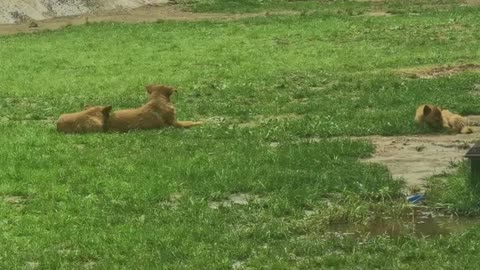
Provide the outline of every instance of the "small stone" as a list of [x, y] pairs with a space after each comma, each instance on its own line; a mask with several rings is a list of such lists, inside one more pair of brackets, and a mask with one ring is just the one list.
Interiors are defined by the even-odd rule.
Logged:
[[36, 28], [40, 26], [34, 21], [32, 21], [31, 23], [30, 21], [29, 28]]

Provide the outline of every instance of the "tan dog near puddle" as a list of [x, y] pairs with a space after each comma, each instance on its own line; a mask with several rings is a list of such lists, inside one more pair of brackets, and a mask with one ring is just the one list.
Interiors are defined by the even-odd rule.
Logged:
[[110, 131], [117, 131], [124, 132], [136, 129], [156, 129], [171, 126], [175, 127], [188, 128], [194, 126], [203, 124], [203, 122], [181, 121], [176, 121], [176, 110], [170, 100], [170, 96], [177, 90], [174, 87], [154, 84], [146, 86], [147, 91], [149, 95], [149, 100], [146, 104], [139, 108], [122, 110], [116, 111], [110, 114], [107, 120], [106, 129]]
[[66, 114], [62, 114], [59, 118], [57, 122], [57, 131], [67, 133], [78, 133], [99, 132], [103, 132], [105, 129], [105, 124], [110, 112], [112, 108], [111, 106], [96, 106], [92, 107], [87, 107], [84, 111], [73, 113]]
[[443, 110], [439, 107], [428, 104], [417, 107], [415, 121], [420, 124], [426, 124], [431, 127], [436, 128], [440, 128], [442, 127], [457, 133], [468, 134], [473, 133], [473, 131], [468, 125], [468, 119], [460, 115], [453, 113], [448, 110]]

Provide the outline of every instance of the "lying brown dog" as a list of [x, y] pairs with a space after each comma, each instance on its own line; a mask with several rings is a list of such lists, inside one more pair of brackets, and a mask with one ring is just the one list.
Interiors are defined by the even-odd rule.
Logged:
[[149, 95], [149, 100], [146, 104], [139, 108], [116, 111], [110, 115], [107, 121], [106, 126], [107, 130], [124, 132], [129, 130], [138, 129], [156, 129], [170, 126], [186, 128], [203, 124], [202, 122], [180, 121], [176, 121], [176, 110], [170, 100], [170, 96], [176, 91], [175, 88], [168, 86], [154, 84], [146, 86], [147, 91]]
[[107, 119], [112, 108], [111, 106], [96, 106], [92, 107], [88, 107], [83, 111], [75, 113], [66, 114], [62, 114], [59, 118], [57, 122], [57, 131], [68, 133], [78, 133], [97, 132], [101, 132], [105, 130], [105, 123]]
[[473, 130], [468, 125], [468, 120], [460, 115], [453, 113], [448, 110], [442, 110], [441, 108], [428, 104], [422, 105], [417, 108], [415, 119], [417, 123], [422, 124], [426, 124], [431, 127], [436, 128], [445, 128], [458, 133], [467, 134], [473, 133]]

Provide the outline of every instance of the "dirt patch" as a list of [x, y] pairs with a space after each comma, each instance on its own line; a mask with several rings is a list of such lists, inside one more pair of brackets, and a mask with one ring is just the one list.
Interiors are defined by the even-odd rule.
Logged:
[[174, 210], [178, 208], [182, 199], [184, 195], [181, 193], [171, 193], [167, 199], [160, 202], [159, 205], [160, 206], [167, 209], [172, 209]]
[[237, 270], [246, 269], [245, 266], [245, 262], [243, 261], [235, 261], [232, 265], [232, 270]]
[[386, 17], [393, 16], [393, 14], [386, 11], [370, 11], [372, 12], [367, 12], [362, 15], [366, 16], [381, 17]]
[[95, 269], [97, 264], [96, 262], [91, 261], [89, 262], [88, 262], [83, 265], [84, 267], [84, 269]]
[[296, 120], [300, 120], [305, 116], [293, 113], [288, 114], [270, 115], [256, 115], [251, 117], [252, 121], [244, 121], [242, 122], [237, 119], [230, 118], [228, 119], [224, 117], [216, 116], [211, 117], [204, 119], [200, 119], [207, 123], [219, 125], [220, 124], [229, 124], [229, 129], [232, 129], [236, 127], [243, 128], [256, 128], [261, 126], [261, 125], [272, 121], [281, 122]]
[[284, 122], [284, 121], [299, 120], [303, 118], [303, 116], [302, 115], [294, 114], [281, 114], [279, 115], [272, 116], [258, 115], [254, 116], [252, 121], [251, 121], [239, 123], [236, 125], [241, 128], [255, 128], [260, 126], [265, 123], [267, 123], [271, 121]]
[[23, 196], [8, 195], [3, 197], [3, 201], [8, 204], [18, 208], [23, 208], [27, 200], [27, 198]]
[[25, 269], [38, 269], [40, 267], [40, 263], [39, 262], [35, 262], [31, 261], [32, 262], [26, 262]]
[[211, 201], [208, 203], [208, 207], [212, 209], [218, 209], [221, 207], [231, 207], [234, 205], [248, 205], [250, 201], [254, 201], [259, 199], [259, 197], [255, 195], [243, 193], [236, 193], [234, 194], [229, 195], [227, 199], [220, 201]]
[[473, 127], [475, 133], [471, 134], [416, 136], [406, 136], [384, 137], [379, 136], [363, 137], [363, 139], [369, 139], [377, 147], [373, 157], [363, 160], [365, 162], [381, 163], [387, 167], [394, 178], [402, 178], [406, 181], [407, 187], [414, 188], [422, 188], [425, 182], [425, 179], [434, 175], [450, 172], [454, 163], [464, 160], [464, 156], [468, 149], [472, 146], [474, 141], [480, 140], [480, 127]]
[[446, 76], [450, 76], [461, 73], [471, 71], [480, 71], [480, 65], [476, 64], [465, 64], [461, 65], [446, 66], [436, 67], [426, 67], [406, 69], [400, 69], [398, 72], [409, 77], [414, 78], [428, 79]]
[[[355, 0], [355, 2], [369, 2], [379, 4], [383, 4], [387, 2], [387, 0]], [[465, 0], [462, 2], [461, 3], [469, 5], [480, 5], [480, 0]], [[417, 1], [415, 2], [427, 4], [431, 2], [428, 1]], [[444, 5], [446, 4], [439, 3], [435, 3], [435, 5]]]
[[79, 25], [96, 22], [119, 22], [134, 23], [155, 22], [164, 20], [183, 21], [220, 20], [237, 20], [245, 18], [258, 17], [262, 17], [278, 15], [299, 15], [301, 12], [293, 11], [274, 11], [258, 13], [239, 14], [221, 13], [196, 13], [184, 11], [177, 5], [161, 4], [131, 9], [118, 9], [110, 11], [98, 12], [94, 14], [55, 18], [32, 22], [27, 20], [18, 24], [0, 24], [0, 35], [20, 33], [27, 33], [59, 29], [71, 25]]
[[476, 83], [478, 84], [474, 84], [473, 89], [474, 90], [470, 91], [470, 94], [474, 96], [480, 96], [480, 83]]
[[466, 0], [465, 3], [469, 5], [480, 5], [480, 0]]

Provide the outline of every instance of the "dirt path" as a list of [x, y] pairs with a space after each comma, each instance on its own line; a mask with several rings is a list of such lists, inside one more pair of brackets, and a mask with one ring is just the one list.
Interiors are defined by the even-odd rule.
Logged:
[[274, 15], [298, 15], [300, 12], [292, 11], [275, 11], [269, 12], [241, 14], [221, 13], [197, 13], [182, 11], [178, 5], [159, 4], [157, 5], [151, 5], [133, 9], [116, 10], [94, 15], [84, 15], [64, 17], [37, 21], [28, 20], [18, 24], [0, 24], [0, 35], [5, 35], [19, 33], [28, 33], [46, 30], [53, 30], [62, 28], [68, 25], [80, 25], [89, 22], [124, 22], [131, 23], [154, 22], [161, 20], [188, 21], [211, 20], [236, 20], [244, 18], [265, 16]]
[[446, 66], [430, 66], [424, 67], [426, 66], [420, 67], [403, 69], [398, 69], [397, 72], [412, 78], [432, 79], [445, 76], [449, 76], [461, 73], [468, 72], [480, 72], [480, 65], [478, 64], [468, 63], [470, 64], [462, 64]]
[[370, 158], [363, 161], [370, 162], [380, 163], [386, 166], [395, 178], [401, 177], [406, 181], [407, 187], [416, 187], [421, 188], [425, 183], [425, 179], [434, 175], [441, 174], [445, 172], [451, 172], [451, 164], [463, 160], [465, 154], [475, 141], [480, 141], [480, 127], [473, 127], [475, 133], [471, 134], [439, 135], [419, 136], [399, 136], [389, 137], [375, 136], [363, 137], [360, 139], [369, 139], [376, 147], [375, 154]]

